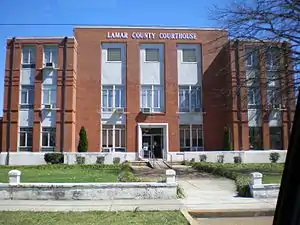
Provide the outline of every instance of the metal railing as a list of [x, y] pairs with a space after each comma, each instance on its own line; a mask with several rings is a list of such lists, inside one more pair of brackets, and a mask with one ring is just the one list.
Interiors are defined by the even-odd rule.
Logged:
[[150, 149], [150, 151], [148, 151], [148, 158], [149, 162], [152, 166], [154, 169], [155, 158], [153, 153]]

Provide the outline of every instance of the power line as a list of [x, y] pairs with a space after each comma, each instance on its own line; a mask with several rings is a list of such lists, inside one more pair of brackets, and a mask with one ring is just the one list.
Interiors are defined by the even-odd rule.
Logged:
[[84, 24], [68, 23], [70, 24], [64, 23], [56, 23], [58, 24], [52, 23], [0, 23], [0, 26], [95, 26], [100, 24]]

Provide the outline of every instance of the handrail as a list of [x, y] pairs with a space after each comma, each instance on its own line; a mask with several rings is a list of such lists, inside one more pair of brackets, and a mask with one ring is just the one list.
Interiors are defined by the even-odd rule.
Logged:
[[154, 168], [154, 162], [155, 160], [153, 152], [150, 150], [147, 152], [149, 153], [148, 156], [149, 163], [151, 164], [151, 159], [152, 161], [152, 165]]

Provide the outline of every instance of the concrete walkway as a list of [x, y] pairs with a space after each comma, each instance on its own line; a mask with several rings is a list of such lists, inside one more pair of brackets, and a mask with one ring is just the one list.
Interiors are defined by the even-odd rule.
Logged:
[[[277, 199], [262, 199], [244, 198], [236, 197], [235, 189], [235, 185], [233, 181], [227, 179], [215, 177], [207, 174], [194, 171], [187, 167], [179, 166], [177, 168], [173, 168], [177, 171], [177, 182], [183, 189], [185, 193], [185, 199], [163, 200], [123, 200], [101, 201], [30, 201], [10, 200], [0, 201], [0, 211], [10, 210], [37, 211], [82, 211], [99, 210], [103, 211], [134, 210], [178, 210], [182, 209], [195, 210], [211, 210], [234, 209], [275, 209]], [[162, 177], [163, 172], [158, 170], [151, 174], [149, 170], [140, 170], [140, 176], [153, 179]]]

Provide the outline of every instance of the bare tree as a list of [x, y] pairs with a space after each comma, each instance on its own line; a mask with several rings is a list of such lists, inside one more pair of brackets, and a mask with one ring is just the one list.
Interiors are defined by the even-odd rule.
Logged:
[[[277, 67], [271, 68], [266, 63], [266, 70], [269, 71], [275, 70], [282, 75], [277, 77], [271, 77], [264, 85], [268, 86], [270, 82], [282, 83], [284, 81], [288, 81], [283, 85], [275, 85], [278, 91], [288, 97], [291, 90], [294, 92], [294, 87], [299, 85], [300, 81], [299, 73], [300, 69], [299, 61], [300, 57], [300, 0], [242, 0], [233, 2], [225, 8], [220, 8], [216, 6], [211, 10], [212, 18], [221, 23], [224, 29], [228, 30], [230, 39], [234, 42], [235, 39], [241, 42], [253, 42], [260, 46], [259, 50], [261, 55], [265, 55], [265, 63], [269, 60], [270, 52], [276, 49], [279, 50], [273, 56], [272, 61]], [[240, 81], [236, 90], [239, 91], [242, 86], [247, 86], [256, 78], [252, 76], [244, 76], [247, 78]], [[248, 58], [253, 52], [247, 52], [240, 56], [246, 64]], [[294, 83], [289, 79], [295, 74]], [[258, 51], [254, 47], [252, 51]]]

